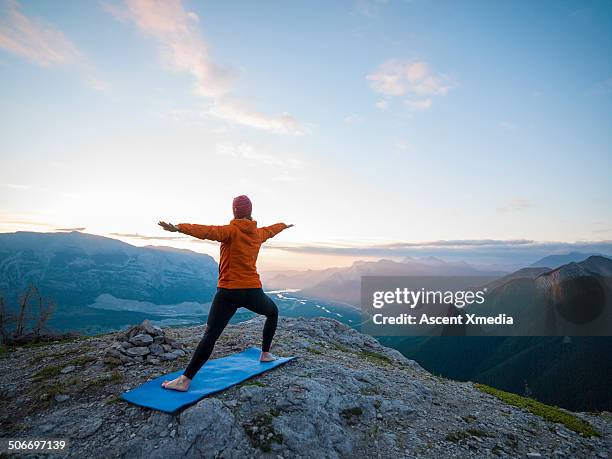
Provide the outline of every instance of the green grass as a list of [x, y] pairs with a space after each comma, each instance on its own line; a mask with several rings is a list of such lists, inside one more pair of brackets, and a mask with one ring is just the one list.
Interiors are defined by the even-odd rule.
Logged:
[[50, 365], [44, 367], [38, 371], [33, 375], [33, 379], [37, 380], [48, 379], [58, 375], [64, 366], [65, 365]]
[[[379, 365], [388, 365], [392, 363], [392, 360], [380, 353], [372, 351], [366, 350], [362, 350], [356, 351], [345, 346], [337, 343], [332, 342], [331, 345], [332, 349], [345, 353], [353, 354], [362, 359], [374, 364]], [[317, 353], [316, 351], [312, 353]]]
[[70, 365], [77, 366], [81, 366], [96, 360], [96, 357], [84, 355], [73, 359], [66, 364], [66, 366]]
[[380, 394], [380, 390], [376, 387], [372, 386], [374, 387], [369, 387], [360, 389], [360, 394], [365, 396], [374, 395], [378, 395]]
[[341, 352], [347, 353], [351, 353], [355, 352], [353, 351], [347, 347], [337, 343], [331, 342], [333, 343], [330, 343], [332, 348]]
[[535, 415], [539, 416], [548, 421], [562, 424], [569, 429], [586, 437], [601, 437], [600, 433], [593, 428], [587, 421], [583, 420], [568, 412], [557, 407], [545, 404], [536, 400], [500, 390], [483, 384], [476, 383], [474, 386], [481, 391], [497, 398], [510, 405], [525, 409]]
[[391, 359], [382, 354], [376, 352], [364, 350], [357, 353], [361, 358], [366, 360], [377, 365], [388, 365], [392, 363]]
[[323, 354], [323, 352], [315, 348], [309, 347], [307, 347], [306, 350], [311, 353], [313, 354], [317, 354], [318, 355]]
[[239, 385], [239, 387], [248, 386], [266, 387], [266, 384], [260, 381], [256, 380], [247, 380]]
[[243, 425], [243, 426], [252, 446], [261, 450], [267, 453], [271, 452], [271, 447], [272, 443], [282, 444], [283, 440], [283, 437], [281, 433], [276, 433], [272, 425], [272, 422], [275, 417], [279, 415], [279, 412], [275, 410], [271, 410], [271, 411], [258, 414], [252, 419]]
[[115, 370], [109, 375], [105, 375], [99, 378], [93, 379], [85, 383], [85, 387], [100, 387], [105, 385], [108, 383], [112, 383], [116, 384], [121, 382], [124, 380], [124, 376], [119, 372]]
[[47, 346], [52, 345], [65, 343], [76, 342], [90, 338], [84, 335], [80, 335], [78, 336], [62, 338], [56, 340], [31, 342], [20, 345], [15, 347], [34, 348]]
[[344, 419], [346, 419], [349, 424], [356, 424], [363, 413], [363, 411], [360, 406], [355, 406], [351, 408], [346, 408], [340, 413]]
[[465, 430], [468, 434], [477, 437], [491, 437], [495, 436], [493, 434], [478, 428], [469, 428]]
[[452, 442], [456, 443], [469, 437], [469, 435], [466, 431], [462, 430], [463, 431], [455, 431], [448, 433], [445, 439]]
[[[91, 356], [81, 356], [64, 363], [53, 365], [48, 365], [44, 367], [38, 371], [33, 375], [33, 380], [39, 380], [48, 379], [56, 376], [60, 374], [61, 370], [65, 367], [70, 365], [75, 366], [80, 366], [92, 361], [96, 360], [96, 358]], [[51, 354], [53, 355], [39, 356], [35, 357], [32, 361], [39, 361], [46, 357], [51, 356], [60, 356], [64, 353]]]
[[111, 404], [118, 403], [122, 401], [122, 397], [118, 394], [115, 394], [105, 400], [105, 404]]
[[61, 357], [72, 352], [71, 350], [62, 350], [64, 351], [54, 352], [43, 352], [31, 358], [30, 361], [31, 364], [37, 364], [44, 360], [44, 359], [54, 357]]

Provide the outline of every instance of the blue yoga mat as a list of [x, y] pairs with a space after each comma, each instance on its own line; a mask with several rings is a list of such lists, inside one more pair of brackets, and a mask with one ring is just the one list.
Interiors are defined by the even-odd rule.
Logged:
[[158, 377], [122, 394], [123, 399], [134, 404], [170, 413], [174, 412], [183, 407], [193, 404], [208, 395], [223, 390], [285, 363], [296, 357], [283, 357], [271, 362], [259, 362], [261, 350], [253, 347], [242, 352], [221, 358], [207, 361], [193, 379], [187, 392], [181, 392], [162, 388], [161, 383], [165, 380], [171, 380], [181, 375], [183, 370], [178, 371]]

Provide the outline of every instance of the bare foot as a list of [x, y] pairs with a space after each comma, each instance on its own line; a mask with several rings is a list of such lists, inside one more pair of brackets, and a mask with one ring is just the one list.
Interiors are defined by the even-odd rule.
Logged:
[[274, 355], [269, 352], [262, 352], [260, 358], [260, 362], [269, 362], [273, 361], [277, 359]]
[[162, 383], [162, 388], [180, 391], [187, 391], [189, 387], [191, 380], [183, 375], [182, 375], [177, 378], [171, 381], [167, 381], [167, 380]]

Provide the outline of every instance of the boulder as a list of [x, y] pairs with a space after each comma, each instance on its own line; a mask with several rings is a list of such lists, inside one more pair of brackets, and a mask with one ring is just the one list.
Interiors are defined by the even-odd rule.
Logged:
[[165, 352], [163, 348], [160, 344], [154, 343], [150, 345], [149, 344], [149, 349], [152, 354], [156, 355], [160, 355], [164, 353]]
[[144, 356], [150, 353], [150, 351], [148, 347], [144, 346], [137, 346], [126, 349], [127, 355], [134, 357]]
[[151, 335], [142, 333], [140, 334], [133, 336], [135, 337], [130, 338], [129, 342], [135, 346], [146, 346], [152, 343], [153, 343], [153, 338]]

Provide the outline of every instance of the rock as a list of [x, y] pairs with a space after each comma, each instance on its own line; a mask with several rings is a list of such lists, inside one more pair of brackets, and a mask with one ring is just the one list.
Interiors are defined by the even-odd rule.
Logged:
[[105, 352], [105, 356], [115, 357], [115, 358], [119, 359], [122, 354], [117, 349], [113, 348], [107, 348]]
[[236, 420], [232, 412], [227, 409], [220, 400], [213, 398], [206, 398], [191, 409], [181, 412], [177, 435], [182, 444], [190, 445], [195, 450], [190, 452], [190, 457], [244, 457], [246, 451], [250, 450], [249, 442], [243, 429], [236, 427]]
[[70, 400], [70, 396], [66, 394], [57, 394], [59, 395], [55, 395], [54, 399], [58, 402], [60, 402], [60, 403], [68, 400], [69, 398]]
[[172, 350], [172, 346], [168, 344], [162, 344], [162, 349], [163, 347], [164, 352], [171, 352]]
[[159, 335], [154, 337], [154, 343], [158, 344], [162, 344], [164, 341], [164, 336]]
[[75, 366], [71, 365], [68, 365], [60, 370], [60, 371], [62, 374], [66, 374], [71, 372], [75, 370]]
[[108, 355], [104, 357], [103, 360], [104, 363], [118, 365], [122, 363], [122, 361], [118, 358], [111, 356]]
[[127, 355], [134, 357], [139, 357], [144, 356], [150, 353], [149, 348], [145, 346], [135, 346], [137, 347], [132, 347], [127, 349]]
[[154, 343], [150, 345], [149, 344], [149, 349], [152, 354], [156, 355], [160, 355], [164, 353], [164, 349], [163, 348], [160, 344]]
[[130, 339], [129, 342], [135, 346], [146, 346], [152, 343], [153, 343], [153, 337], [148, 334], [138, 334]]
[[172, 360], [176, 360], [178, 356], [176, 354], [168, 352], [167, 352], [160, 355], [161, 360], [171, 361]]
[[146, 320], [142, 322], [141, 326], [145, 331], [147, 333], [154, 336], [162, 335], [163, 334], [163, 330], [158, 326], [152, 324], [149, 320]]
[[178, 357], [182, 357], [186, 355], [186, 354], [183, 350], [179, 349], [176, 349], [171, 352], [174, 354]]

